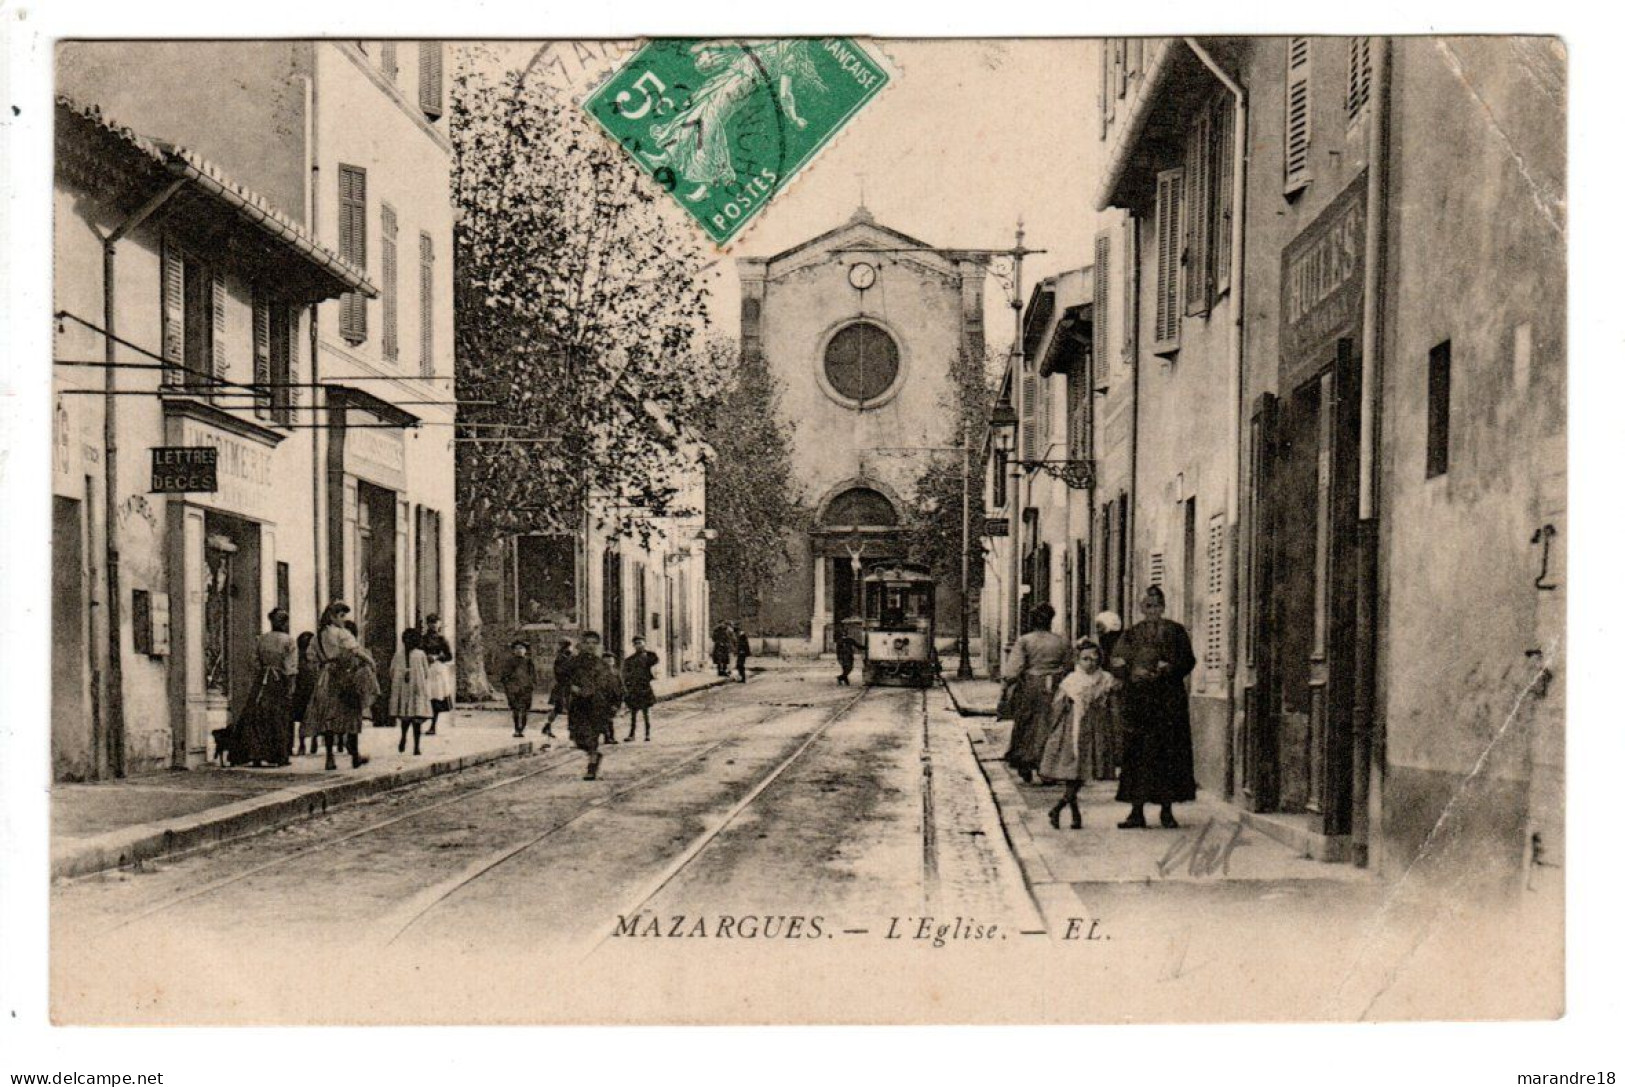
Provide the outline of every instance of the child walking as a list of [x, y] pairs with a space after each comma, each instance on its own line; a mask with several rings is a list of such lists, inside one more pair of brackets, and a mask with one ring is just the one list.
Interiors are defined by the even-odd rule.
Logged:
[[625, 738], [628, 742], [635, 741], [638, 716], [642, 713], [645, 742], [650, 740], [650, 709], [656, 701], [652, 686], [655, 668], [659, 663], [660, 658], [646, 647], [645, 637], [637, 636], [633, 638], [634, 653], [627, 657], [623, 665], [622, 674], [625, 702], [631, 714], [630, 726]]
[[506, 696], [513, 720], [515, 738], [523, 737], [532, 703], [536, 681], [535, 663], [530, 659], [528, 642], [517, 640], [510, 644], [510, 658], [498, 682]]
[[573, 642], [569, 639], [564, 639], [557, 650], [553, 663], [553, 684], [550, 696], [550, 711], [542, 730], [543, 736], [554, 737], [553, 725], [559, 714], [567, 712], [569, 703], [569, 693], [568, 670], [573, 654]]
[[1048, 813], [1050, 824], [1058, 829], [1062, 809], [1069, 809], [1072, 829], [1082, 829], [1082, 820], [1077, 798], [1081, 787], [1091, 775], [1096, 758], [1095, 746], [1103, 732], [1098, 717], [1109, 712], [1108, 697], [1115, 684], [1114, 678], [1103, 670], [1100, 648], [1093, 640], [1086, 638], [1077, 642], [1075, 669], [1060, 682], [1051, 709], [1054, 725], [1046, 742], [1039, 765], [1040, 777], [1065, 784], [1065, 794]]
[[408, 628], [401, 635], [402, 651], [394, 655], [391, 669], [390, 712], [400, 725], [401, 733], [398, 750], [404, 753], [409, 730], [413, 741], [413, 755], [421, 755], [422, 723], [433, 715], [430, 681], [430, 663], [421, 643], [421, 635], [416, 629]]

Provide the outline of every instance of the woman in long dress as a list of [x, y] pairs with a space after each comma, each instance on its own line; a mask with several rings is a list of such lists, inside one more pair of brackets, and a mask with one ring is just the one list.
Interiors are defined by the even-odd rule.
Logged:
[[415, 628], [407, 628], [401, 635], [401, 651], [394, 654], [391, 667], [390, 715], [398, 722], [401, 732], [398, 750], [404, 754], [409, 730], [413, 741], [413, 755], [420, 755], [422, 722], [432, 715], [428, 658], [420, 647], [420, 634]]
[[1065, 784], [1065, 794], [1049, 812], [1050, 824], [1058, 828], [1062, 808], [1070, 809], [1072, 829], [1082, 829], [1082, 819], [1077, 800], [1080, 789], [1092, 775], [1101, 758], [1098, 748], [1103, 732], [1101, 719], [1107, 714], [1115, 681], [1102, 667], [1101, 648], [1089, 639], [1081, 639], [1075, 648], [1076, 666], [1060, 683], [1053, 701], [1051, 717], [1054, 723], [1045, 746], [1038, 771], [1043, 779]]
[[320, 669], [307, 713], [311, 728], [325, 738], [327, 770], [336, 769], [335, 745], [350, 753], [353, 767], [359, 768], [370, 760], [359, 753], [359, 738], [362, 728], [363, 707], [371, 705], [379, 693], [375, 669], [371, 658], [361, 646], [357, 637], [346, 628], [345, 621], [350, 612], [348, 605], [336, 600], [324, 610], [320, 627], [312, 644], [312, 651]]
[[1044, 602], [1033, 609], [1031, 630], [1021, 636], [1012, 648], [1005, 669], [1004, 684], [1008, 694], [1014, 722], [1006, 760], [1025, 782], [1030, 783], [1041, 759], [1049, 729], [1049, 709], [1055, 686], [1066, 669], [1067, 647], [1065, 639], [1049, 629], [1054, 619], [1056, 609]]
[[254, 686], [238, 717], [230, 746], [230, 762], [234, 764], [285, 766], [289, 764], [288, 740], [291, 717], [291, 687], [298, 670], [296, 645], [289, 633], [289, 615], [284, 609], [277, 608], [268, 613], [271, 629], [262, 634], [256, 643], [256, 677]]
[[1146, 590], [1141, 607], [1147, 617], [1128, 631], [1117, 643], [1112, 664], [1126, 679], [1123, 703], [1124, 749], [1117, 799], [1131, 805], [1131, 814], [1118, 825], [1121, 829], [1145, 828], [1144, 806], [1149, 802], [1161, 806], [1160, 822], [1164, 828], [1178, 828], [1171, 805], [1196, 799], [1192, 738], [1185, 678], [1195, 669], [1195, 658], [1187, 631], [1180, 623], [1163, 618], [1165, 600], [1161, 589], [1154, 584]]

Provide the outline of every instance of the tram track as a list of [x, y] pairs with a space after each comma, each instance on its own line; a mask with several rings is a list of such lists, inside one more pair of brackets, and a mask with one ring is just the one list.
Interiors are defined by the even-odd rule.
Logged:
[[[102, 939], [190, 903], [221, 892], [256, 876], [320, 854], [330, 854], [333, 849], [442, 810], [474, 801], [494, 792], [535, 779], [570, 764], [583, 761], [585, 753], [572, 749], [567, 749], [544, 757], [543, 764], [411, 809], [261, 862], [171, 896], [110, 925], [103, 931]], [[651, 781], [661, 778], [711, 752], [735, 737], [728, 737], [718, 743], [644, 778], [614, 795], [621, 795]], [[177, 860], [217, 850], [216, 844], [172, 855]], [[68, 884], [96, 881], [104, 873], [90, 873], [64, 882]], [[765, 722], [772, 714], [768, 712], [743, 724], [742, 728], [750, 728]], [[706, 709], [696, 708], [685, 713], [684, 718], [699, 716]], [[570, 821], [601, 805], [596, 803], [576, 814]], [[258, 834], [225, 843], [240, 845]], [[403, 790], [393, 790], [383, 796], [397, 795]]]

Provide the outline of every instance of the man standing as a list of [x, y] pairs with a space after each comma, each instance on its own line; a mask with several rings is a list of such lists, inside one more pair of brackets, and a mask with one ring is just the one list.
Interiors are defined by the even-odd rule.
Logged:
[[850, 675], [855, 664], [855, 651], [856, 645], [844, 621], [838, 626], [835, 646], [837, 660], [840, 670], [837, 680], [838, 685], [850, 686]]
[[1162, 827], [1177, 828], [1172, 804], [1195, 800], [1192, 738], [1185, 678], [1193, 671], [1196, 663], [1188, 634], [1182, 624], [1163, 618], [1165, 600], [1161, 589], [1154, 584], [1146, 590], [1141, 604], [1145, 617], [1117, 641], [1111, 665], [1126, 682], [1123, 707], [1124, 742], [1117, 800], [1131, 804], [1131, 815], [1117, 825], [1124, 829], [1146, 827], [1144, 805], [1158, 803]]
[[585, 780], [596, 780], [602, 756], [599, 746], [606, 728], [613, 730], [614, 717], [621, 700], [620, 679], [602, 655], [602, 642], [599, 633], [589, 631], [582, 634], [580, 650], [570, 660], [566, 667], [569, 696], [568, 724], [571, 740], [589, 756]]
[[510, 656], [500, 678], [499, 683], [506, 696], [513, 719], [515, 739], [523, 737], [527, 724], [536, 685], [536, 674], [534, 663], [530, 658], [528, 642], [517, 640], [510, 645]]
[[739, 682], [746, 683], [746, 676], [747, 662], [751, 651], [748, 638], [741, 625], [735, 624], [733, 630], [733, 637], [735, 658]]

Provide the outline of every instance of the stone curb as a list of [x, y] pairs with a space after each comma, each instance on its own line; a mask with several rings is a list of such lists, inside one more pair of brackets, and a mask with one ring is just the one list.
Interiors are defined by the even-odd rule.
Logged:
[[[52, 854], [51, 879], [60, 879], [129, 866], [162, 856], [217, 846], [233, 840], [325, 814], [337, 807], [388, 791], [498, 760], [532, 754], [535, 742], [526, 740], [471, 754], [442, 759], [372, 776], [293, 786], [164, 821], [128, 827], [66, 844]], [[718, 677], [710, 682], [657, 696], [656, 702], [666, 702], [731, 682]], [[470, 708], [484, 708], [476, 702]]]
[[955, 690], [955, 681], [944, 680], [943, 684], [947, 691], [949, 698], [958, 714], [963, 717], [986, 717], [991, 718], [996, 717], [996, 712], [983, 709], [961, 703]]
[[351, 802], [408, 785], [503, 759], [528, 755], [536, 748], [530, 740], [456, 757], [446, 758], [377, 775], [289, 787], [173, 819], [128, 827], [64, 845], [51, 856], [51, 878], [58, 879], [129, 866], [166, 855], [220, 845], [235, 839], [314, 817]]

